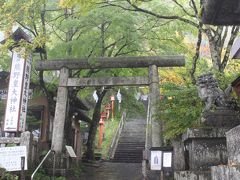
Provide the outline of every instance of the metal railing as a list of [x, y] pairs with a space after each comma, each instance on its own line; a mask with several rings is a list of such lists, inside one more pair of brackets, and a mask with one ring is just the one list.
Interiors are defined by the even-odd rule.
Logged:
[[118, 142], [120, 135], [122, 131], [123, 127], [125, 123], [126, 116], [126, 112], [124, 111], [122, 114], [121, 120], [120, 121], [116, 132], [112, 141], [110, 148], [109, 155], [109, 156], [111, 160], [114, 156]]
[[40, 163], [31, 176], [31, 180], [33, 180], [34, 177], [38, 170], [42, 165], [45, 160], [47, 159], [51, 152], [53, 152], [54, 157], [53, 170], [53, 180], [54, 180], [55, 172], [55, 153], [51, 148], [45, 156]]
[[145, 139], [145, 148], [143, 152], [142, 169], [142, 171], [143, 179], [147, 179], [147, 170], [148, 172], [147, 165], [147, 159], [149, 159], [149, 146], [151, 142], [150, 136], [151, 134], [151, 118], [150, 101], [150, 97], [148, 100], [147, 118], [146, 126]]

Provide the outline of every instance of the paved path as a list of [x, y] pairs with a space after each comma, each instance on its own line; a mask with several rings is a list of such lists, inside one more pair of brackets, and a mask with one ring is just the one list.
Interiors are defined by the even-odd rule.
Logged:
[[141, 165], [141, 163], [121, 163], [105, 162], [101, 162], [98, 167], [86, 166], [83, 168], [83, 172], [81, 173], [80, 177], [76, 178], [68, 178], [66, 179], [73, 180], [142, 180]]

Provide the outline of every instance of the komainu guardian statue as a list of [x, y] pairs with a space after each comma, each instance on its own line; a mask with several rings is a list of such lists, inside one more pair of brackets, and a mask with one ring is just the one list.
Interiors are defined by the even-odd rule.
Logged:
[[217, 108], [221, 108], [228, 109], [236, 110], [237, 106], [237, 104], [234, 98], [230, 96], [231, 90], [232, 92], [232, 87], [230, 86], [226, 89], [223, 92], [223, 90], [219, 88], [217, 80], [213, 77], [213, 74], [209, 73], [207, 74], [206, 74], [199, 76], [197, 80], [198, 92], [199, 97], [205, 102], [205, 106], [204, 111], [207, 111], [212, 110]]
[[238, 111], [239, 109], [237, 105], [236, 101], [232, 96], [231, 98], [230, 94], [232, 90], [232, 86], [230, 85], [229, 87], [224, 90], [220, 89], [220, 88], [217, 81], [211, 73], [207, 73], [209, 74], [204, 74], [198, 77], [197, 82], [198, 94], [200, 98], [204, 103], [205, 101], [205, 106], [201, 118], [203, 123], [207, 125], [224, 127], [239, 124], [239, 115]]

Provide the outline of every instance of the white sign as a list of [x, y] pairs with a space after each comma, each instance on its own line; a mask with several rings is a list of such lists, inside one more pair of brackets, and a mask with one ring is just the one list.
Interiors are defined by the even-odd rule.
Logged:
[[13, 51], [12, 58], [12, 62], [10, 78], [8, 90], [8, 95], [6, 109], [4, 125], [4, 131], [11, 132], [13, 132], [18, 131], [18, 127], [20, 111], [21, 107], [21, 95], [23, 80], [25, 62], [24, 58], [21, 57], [20, 53]]
[[72, 147], [73, 146], [67, 146], [66, 144], [67, 153], [68, 151], [69, 156], [73, 158], [77, 157]]
[[151, 151], [151, 170], [161, 170], [162, 164], [162, 151]]
[[29, 91], [30, 80], [31, 68], [31, 57], [29, 57], [26, 61], [26, 63], [24, 73], [23, 88], [22, 93], [21, 110], [19, 123], [19, 127], [18, 131], [23, 131], [21, 132], [25, 131], [26, 120], [27, 110], [28, 99]]
[[12, 63], [9, 84], [8, 91], [8, 95], [6, 109], [4, 125], [4, 131], [8, 132], [25, 131], [26, 116], [27, 110], [28, 97], [30, 80], [31, 66], [31, 58], [29, 55], [26, 60], [26, 58], [21, 54], [25, 54], [24, 49], [20, 52], [13, 51], [12, 56]]
[[1, 147], [0, 150], [0, 166], [8, 171], [21, 171], [21, 157], [25, 157], [25, 163], [24, 170], [27, 170], [27, 155], [26, 146], [16, 146], [14, 147]]
[[172, 153], [170, 152], [167, 152], [163, 153], [163, 167], [172, 167]]
[[7, 90], [0, 90], [0, 100], [7, 99]]

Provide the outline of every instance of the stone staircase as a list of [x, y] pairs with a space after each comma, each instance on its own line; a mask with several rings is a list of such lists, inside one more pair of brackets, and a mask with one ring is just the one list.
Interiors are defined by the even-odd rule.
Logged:
[[124, 126], [120, 136], [116, 150], [112, 162], [127, 163], [141, 163], [143, 155], [142, 154], [144, 149], [145, 143], [145, 138], [146, 120], [144, 119], [138, 118], [140, 119], [127, 119]]

